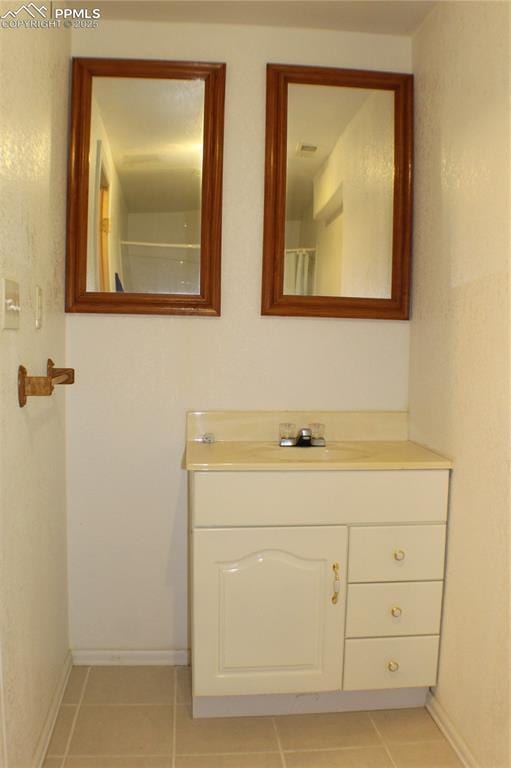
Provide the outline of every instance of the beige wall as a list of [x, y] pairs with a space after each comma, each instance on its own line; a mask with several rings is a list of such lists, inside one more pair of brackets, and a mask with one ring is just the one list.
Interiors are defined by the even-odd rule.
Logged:
[[424, 22], [413, 43], [416, 84], [416, 179], [413, 311], [411, 329], [410, 406], [412, 437], [452, 456], [455, 463], [452, 485], [446, 595], [439, 683], [434, 696], [460, 742], [479, 768], [509, 768], [509, 652], [509, 410], [510, 400], [509, 385], [509, 4], [488, 2], [474, 3], [442, 2]]
[[342, 290], [343, 236], [343, 216], [339, 214], [325, 226], [325, 222], [321, 222], [317, 228], [317, 240], [316, 263], [314, 294], [322, 296], [328, 295], [337, 296], [345, 295]]
[[[102, 168], [107, 176], [109, 192], [109, 210], [110, 230], [108, 240], [108, 255], [110, 290], [115, 290], [115, 272], [124, 280], [120, 241], [125, 238], [127, 226], [127, 210], [122, 189], [114, 162], [110, 143], [98, 102], [92, 96], [89, 165], [88, 230], [94, 233], [94, 237], [88, 238], [87, 247], [87, 289], [91, 291], [100, 291], [99, 258], [100, 251], [99, 220], [101, 216], [100, 201], [101, 172]], [[101, 159], [98, 158], [98, 141], [101, 142]], [[98, 167], [98, 159], [102, 167]]]
[[[337, 205], [342, 202], [342, 233], [341, 248], [334, 249], [333, 257], [339, 260], [340, 277], [325, 294], [358, 297], [390, 298], [391, 294], [394, 154], [394, 94], [386, 91], [373, 91], [365, 100], [339, 137], [327, 161], [314, 179], [314, 215], [318, 222], [318, 265], [326, 258], [325, 244], [328, 248], [336, 233], [328, 232], [326, 244], [319, 236], [329, 219], [326, 213], [334, 200]], [[333, 221], [329, 226], [335, 229]]]
[[369, 96], [345, 130], [340, 142], [340, 148], [345, 154], [343, 181], [343, 246], [341, 288], [344, 296], [387, 298], [391, 297], [394, 158], [394, 100], [389, 92], [379, 91]]
[[401, 409], [407, 406], [408, 323], [399, 322], [260, 317], [264, 166], [265, 66], [268, 61], [410, 71], [410, 39], [323, 31], [211, 25], [111, 23], [101, 21], [98, 30], [74, 31], [73, 55], [146, 57], [227, 62], [223, 227], [222, 318], [194, 318], [123, 316], [67, 316], [68, 361], [77, 367], [78, 381], [68, 394], [70, 594], [71, 644], [80, 649], [178, 649], [187, 647], [186, 478], [181, 466], [186, 410], [248, 408]]
[[[64, 359], [63, 274], [64, 270], [68, 68], [69, 64], [69, 41], [67, 32], [29, 29], [1, 31], [0, 58], [0, 167], [2, 204], [0, 211], [0, 276], [19, 281], [22, 311], [19, 331], [0, 331], [0, 637], [2, 653], [8, 768], [35, 768], [34, 754], [54, 694], [62, 674], [68, 650], [66, 572], [65, 469], [64, 392], [58, 391], [53, 398], [33, 398], [23, 410], [17, 404], [16, 383], [18, 364], [23, 363], [31, 374], [43, 374], [49, 356], [60, 366]], [[35, 331], [34, 305], [36, 284], [43, 288], [44, 322], [43, 329]]]

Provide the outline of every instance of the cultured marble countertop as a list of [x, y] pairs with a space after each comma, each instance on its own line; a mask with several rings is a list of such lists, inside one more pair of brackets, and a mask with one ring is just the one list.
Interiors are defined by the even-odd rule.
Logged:
[[408, 441], [365, 441], [329, 442], [325, 448], [311, 447], [304, 448], [282, 447], [273, 442], [231, 441], [221, 441], [211, 444], [195, 441], [188, 441], [184, 459], [184, 468], [189, 471], [242, 471], [343, 470], [451, 469], [453, 465], [451, 460], [419, 444]]

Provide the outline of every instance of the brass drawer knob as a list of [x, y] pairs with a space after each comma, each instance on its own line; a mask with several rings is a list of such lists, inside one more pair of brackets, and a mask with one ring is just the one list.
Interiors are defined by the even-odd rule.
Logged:
[[406, 556], [406, 555], [405, 551], [401, 549], [398, 549], [394, 551], [394, 559], [399, 562], [404, 560]]
[[387, 667], [390, 672], [395, 672], [399, 670], [399, 664], [396, 660], [392, 660], [388, 662]]
[[391, 613], [393, 617], [400, 617], [402, 614], [402, 609], [398, 606], [393, 606], [391, 609]]

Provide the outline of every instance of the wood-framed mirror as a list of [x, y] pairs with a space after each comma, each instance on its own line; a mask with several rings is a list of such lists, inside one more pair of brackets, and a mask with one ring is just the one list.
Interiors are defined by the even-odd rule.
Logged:
[[220, 315], [221, 223], [225, 64], [121, 59], [77, 58], [73, 59], [68, 201], [68, 219], [66, 276], [66, 308], [67, 312], [145, 314]]
[[267, 64], [266, 154], [262, 300], [262, 315], [396, 319], [409, 319], [409, 306], [412, 218], [413, 106], [413, 76], [408, 74], [274, 64]]

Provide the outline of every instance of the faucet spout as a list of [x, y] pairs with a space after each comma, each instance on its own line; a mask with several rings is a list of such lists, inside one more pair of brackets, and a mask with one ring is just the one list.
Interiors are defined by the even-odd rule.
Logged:
[[313, 435], [313, 430], [309, 427], [303, 427], [298, 430], [297, 436], [292, 437], [288, 435], [280, 437], [280, 447], [325, 447], [325, 440], [323, 436]]
[[296, 441], [296, 447], [312, 447], [312, 433], [310, 428], [301, 428], [298, 433]]

